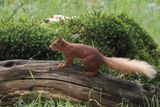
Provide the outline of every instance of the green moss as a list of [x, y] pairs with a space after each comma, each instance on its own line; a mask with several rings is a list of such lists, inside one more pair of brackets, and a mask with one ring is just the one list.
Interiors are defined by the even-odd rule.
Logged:
[[51, 34], [52, 32], [47, 30], [40, 26], [38, 22], [28, 21], [20, 20], [17, 22], [11, 22], [13, 21], [7, 22], [1, 22], [0, 25], [0, 45], [1, 49], [0, 54], [0, 60], [13, 59], [17, 59], [15, 58], [22, 59], [27, 59], [31, 58], [38, 59], [47, 59], [51, 58], [48, 56], [52, 56], [56, 57], [54, 52], [48, 49], [48, 47], [51, 42]]

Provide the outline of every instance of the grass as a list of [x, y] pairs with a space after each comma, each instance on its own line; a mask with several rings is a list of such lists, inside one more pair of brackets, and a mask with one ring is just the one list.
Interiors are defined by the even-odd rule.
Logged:
[[87, 103], [86, 105], [82, 105], [79, 103], [74, 103], [68, 100], [64, 100], [58, 99], [60, 100], [54, 99], [44, 99], [41, 95], [41, 93], [40, 93], [36, 96], [38, 97], [31, 95], [31, 96], [32, 97], [36, 97], [34, 98], [29, 99], [31, 98], [29, 98], [30, 96], [29, 95], [27, 99], [27, 100], [23, 98], [19, 97], [20, 98], [15, 98], [13, 102], [13, 106], [16, 107], [88, 107]]
[[[13, 106], [16, 107], [90, 107], [92, 106], [88, 103], [90, 102], [87, 102], [83, 104], [78, 103], [74, 103], [69, 100], [65, 100], [46, 99], [42, 98], [41, 93], [39, 93], [36, 98], [34, 95], [35, 98], [33, 100], [33, 98], [31, 99], [27, 98], [27, 100], [23, 98], [19, 97], [20, 98], [15, 98], [13, 102]], [[160, 97], [158, 95], [154, 95], [151, 99], [151, 101], [149, 101], [149, 100], [145, 95], [144, 98], [144, 102], [142, 104], [143, 107], [160, 107]], [[131, 103], [128, 103], [130, 102], [126, 99], [122, 97], [122, 102], [116, 105], [119, 107], [135, 107], [135, 105]], [[90, 101], [93, 101], [93, 99], [90, 99]], [[99, 102], [98, 105], [100, 105]], [[96, 102], [95, 100], [94, 102]]]
[[160, 22], [159, 20], [160, 16], [159, 11], [160, 13], [160, 4], [159, 0], [108, 0], [1, 0], [0, 3], [0, 11], [1, 15], [0, 16], [0, 20], [9, 20], [12, 18], [17, 19], [22, 18], [26, 18], [38, 20], [42, 21], [46, 18], [51, 16], [55, 14], [60, 14], [70, 16], [78, 16], [82, 14], [96, 10], [96, 11], [100, 10], [101, 11], [107, 12], [108, 14], [112, 13], [116, 14], [125, 13], [129, 16], [135, 19], [135, 21], [141, 25], [142, 27], [146, 29], [158, 44], [160, 43], [160, 29], [159, 31], [160, 26]]

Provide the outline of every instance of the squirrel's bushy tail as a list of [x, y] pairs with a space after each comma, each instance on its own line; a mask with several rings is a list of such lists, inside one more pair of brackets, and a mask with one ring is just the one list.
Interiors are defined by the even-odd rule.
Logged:
[[115, 70], [123, 72], [133, 72], [145, 75], [150, 78], [154, 78], [157, 72], [156, 71], [153, 66], [144, 61], [135, 60], [131, 60], [127, 58], [123, 58], [109, 57], [105, 57], [105, 61], [108, 67]]

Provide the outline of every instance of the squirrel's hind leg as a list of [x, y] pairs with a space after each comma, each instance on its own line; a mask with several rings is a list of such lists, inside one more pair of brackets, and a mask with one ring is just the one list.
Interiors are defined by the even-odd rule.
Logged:
[[96, 56], [90, 56], [86, 57], [84, 60], [83, 58], [83, 62], [87, 69], [87, 73], [86, 71], [85, 76], [90, 77], [96, 76], [100, 67], [103, 63], [101, 59], [100, 58], [96, 58]]

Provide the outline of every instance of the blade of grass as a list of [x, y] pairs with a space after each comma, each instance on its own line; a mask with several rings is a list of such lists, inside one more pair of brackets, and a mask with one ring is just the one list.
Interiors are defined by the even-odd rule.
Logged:
[[33, 74], [31, 69], [29, 69], [29, 72], [33, 80], [35, 80], [35, 78]]

